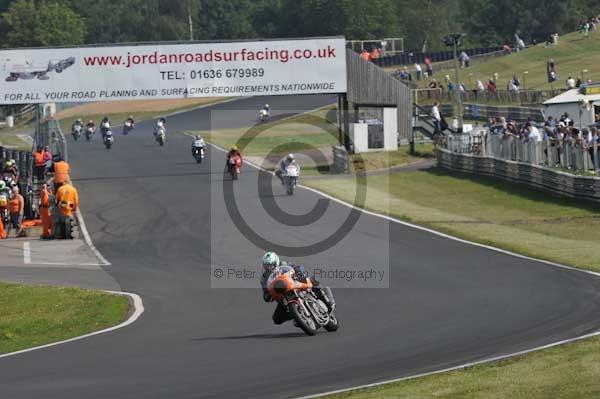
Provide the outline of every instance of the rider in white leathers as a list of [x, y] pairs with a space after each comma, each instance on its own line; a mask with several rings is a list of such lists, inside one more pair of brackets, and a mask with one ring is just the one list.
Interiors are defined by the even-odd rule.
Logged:
[[282, 184], [285, 184], [284, 179], [284, 178], [287, 174], [287, 171], [288, 167], [292, 166], [296, 168], [298, 177], [300, 174], [300, 165], [295, 159], [294, 155], [292, 154], [288, 154], [287, 156], [280, 161], [280, 167], [276, 174], [280, 179]]
[[198, 134], [199, 135], [196, 135], [193, 142], [192, 143], [192, 153], [194, 154], [196, 149], [199, 148], [201, 149], [201, 158], [204, 158], [204, 153], [205, 143], [202, 137]]

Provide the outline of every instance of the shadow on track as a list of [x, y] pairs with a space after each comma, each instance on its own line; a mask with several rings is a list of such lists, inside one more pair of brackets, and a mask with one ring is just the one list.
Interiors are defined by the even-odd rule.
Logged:
[[255, 334], [235, 336], [212, 337], [196, 338], [192, 338], [191, 341], [201, 341], [224, 340], [233, 340], [256, 339], [285, 339], [292, 338], [307, 337], [305, 333], [299, 332], [289, 332], [291, 333], [275, 334]]

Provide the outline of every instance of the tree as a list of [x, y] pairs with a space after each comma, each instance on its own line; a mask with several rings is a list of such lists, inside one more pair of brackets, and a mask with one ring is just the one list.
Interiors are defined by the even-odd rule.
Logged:
[[84, 20], [65, 4], [53, 2], [41, 1], [36, 4], [33, 0], [17, 0], [10, 4], [6, 12], [2, 14], [3, 18], [3, 27], [6, 31], [4, 45], [12, 47], [51, 46], [80, 44], [84, 42], [85, 34]]

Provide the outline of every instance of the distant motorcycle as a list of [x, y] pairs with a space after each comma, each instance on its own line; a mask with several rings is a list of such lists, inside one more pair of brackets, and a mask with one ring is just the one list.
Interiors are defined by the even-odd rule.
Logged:
[[100, 133], [101, 131], [103, 141], [104, 141], [106, 133], [112, 130], [109, 122], [102, 122], [100, 126]]
[[111, 150], [110, 149], [114, 141], [114, 137], [112, 132], [111, 130], [107, 130], [104, 134], [104, 136], [103, 140], [107, 150]]
[[198, 164], [200, 164], [202, 161], [204, 157], [204, 151], [205, 153], [204, 146], [202, 145], [194, 145], [193, 149], [192, 147], [192, 152], [193, 156]]
[[77, 141], [81, 136], [82, 126], [80, 125], [74, 125], [72, 131], [72, 135], [75, 141]]
[[128, 120], [124, 122], [123, 131], [123, 135], [126, 135], [134, 129], [134, 124], [132, 121]]
[[276, 267], [272, 272], [267, 282], [267, 289], [272, 298], [285, 307], [294, 320], [296, 326], [302, 329], [306, 334], [311, 336], [316, 334], [317, 330], [321, 327], [330, 332], [336, 331], [339, 327], [339, 323], [333, 312], [329, 312], [326, 304], [318, 298], [312, 289], [313, 285], [309, 277], [304, 283], [295, 279], [295, 272], [293, 267], [285, 265]]
[[266, 121], [269, 116], [269, 112], [265, 109], [261, 109], [259, 112], [258, 121], [261, 123], [265, 121]]
[[86, 128], [85, 135], [86, 141], [89, 141], [95, 132], [95, 130], [92, 126]]
[[166, 135], [165, 129], [162, 125], [160, 128], [159, 126], [157, 130], [155, 133], [156, 140], [160, 146], [164, 146]]
[[285, 173], [283, 177], [285, 186], [288, 195], [294, 195], [294, 190], [297, 185], [299, 177], [299, 171], [297, 165], [288, 165], [286, 168]]
[[231, 176], [232, 180], [237, 180], [241, 170], [242, 158], [238, 155], [234, 155], [229, 158], [228, 163], [228, 170]]

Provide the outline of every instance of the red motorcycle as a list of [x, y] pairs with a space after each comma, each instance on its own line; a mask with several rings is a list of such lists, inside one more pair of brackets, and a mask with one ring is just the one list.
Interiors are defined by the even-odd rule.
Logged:
[[237, 180], [240, 173], [241, 172], [242, 160], [241, 156], [238, 154], [229, 157], [228, 162], [228, 164], [229, 172], [232, 178], [232, 180]]
[[316, 334], [317, 330], [321, 327], [330, 332], [336, 331], [339, 327], [339, 323], [333, 312], [329, 313], [328, 309], [325, 303], [318, 298], [312, 289], [313, 285], [309, 277], [304, 283], [295, 279], [295, 271], [293, 267], [285, 265], [276, 267], [270, 274], [267, 284], [267, 289], [272, 298], [279, 303], [284, 306], [295, 321], [295, 325], [302, 329], [306, 334], [311, 336]]

